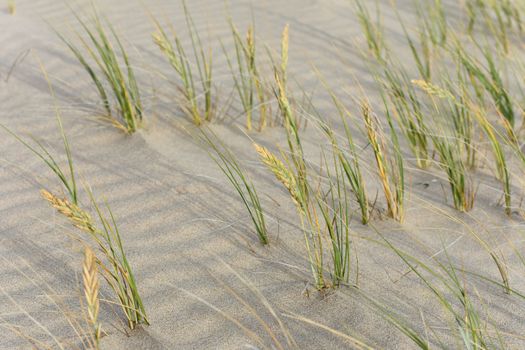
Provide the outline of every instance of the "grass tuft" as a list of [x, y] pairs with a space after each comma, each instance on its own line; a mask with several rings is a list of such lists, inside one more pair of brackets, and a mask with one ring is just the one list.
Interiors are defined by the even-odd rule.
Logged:
[[247, 210], [253, 224], [259, 240], [261, 244], [265, 245], [269, 243], [269, 239], [266, 224], [264, 212], [256, 189], [253, 183], [248, 177], [240, 165], [235, 156], [214, 134], [210, 135], [203, 131], [201, 139], [210, 149], [208, 153], [221, 170], [226, 176], [240, 197], [244, 205]]
[[237, 73], [233, 64], [225, 48], [223, 48], [234, 80], [234, 85], [242, 105], [246, 118], [246, 126], [247, 130], [252, 130], [253, 126], [253, 117], [257, 107], [259, 110], [259, 120], [258, 131], [264, 130], [268, 122], [268, 98], [264, 83], [258, 69], [256, 55], [256, 51], [255, 30], [253, 25], [249, 25], [246, 35], [245, 40], [242, 39], [241, 35], [231, 19], [229, 21], [234, 41], [236, 63]]
[[390, 125], [393, 147], [393, 155], [391, 156], [388, 151], [386, 139], [376, 115], [374, 115], [368, 102], [363, 101], [361, 105], [361, 110], [366, 129], [368, 139], [373, 150], [379, 178], [381, 182], [387, 205], [387, 212], [388, 216], [402, 223], [404, 216], [404, 168], [403, 159], [400, 153], [399, 145], [397, 141], [397, 136], [393, 128], [389, 111], [387, 110], [387, 115]]
[[75, 227], [84, 232], [94, 241], [102, 255], [107, 259], [107, 263], [97, 259], [97, 264], [100, 266], [102, 275], [116, 294], [119, 300], [122, 309], [127, 319], [129, 328], [133, 329], [140, 323], [149, 324], [143, 304], [136, 283], [131, 267], [128, 262], [122, 243], [120, 234], [114, 217], [108, 205], [107, 208], [109, 217], [105, 216], [95, 201], [93, 194], [89, 192], [92, 204], [97, 213], [101, 228], [98, 227], [90, 214], [75, 204], [71, 203], [66, 199], [60, 198], [46, 190], [42, 190], [41, 195], [54, 208], [71, 222]]
[[[157, 31], [153, 35], [153, 39], [155, 43], [166, 58], [179, 77], [182, 86], [180, 90], [183, 96], [184, 101], [182, 107], [183, 111], [188, 115], [197, 126], [201, 125], [212, 120], [214, 114], [213, 93], [213, 57], [210, 49], [207, 53], [203, 45], [185, 1], [183, 1], [183, 7], [185, 15], [187, 28], [190, 36], [193, 56], [191, 57], [185, 50], [180, 38], [173, 29], [173, 45], [165, 30], [161, 26], [158, 21], [154, 20]], [[200, 90], [197, 88], [200, 84]]]
[[75, 17], [83, 29], [87, 39], [77, 33], [77, 38], [80, 43], [80, 48], [61, 34], [57, 32], [62, 41], [66, 44], [89, 75], [97, 90], [105, 111], [106, 115], [103, 119], [109, 121], [118, 128], [130, 134], [134, 133], [140, 127], [143, 120], [143, 107], [138, 83], [128, 55], [119, 37], [110, 22], [104, 18], [100, 18], [95, 9], [93, 17], [94, 25], [91, 27], [74, 12]]

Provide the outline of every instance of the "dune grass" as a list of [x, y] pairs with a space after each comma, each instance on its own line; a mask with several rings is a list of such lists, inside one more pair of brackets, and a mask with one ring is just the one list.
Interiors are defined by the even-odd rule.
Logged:
[[[355, 143], [347, 124], [345, 123], [346, 136], [348, 151], [345, 152], [337, 140], [334, 130], [327, 125], [323, 125], [323, 128], [332, 146], [332, 152], [336, 155], [338, 162], [342, 168], [342, 173], [338, 174], [346, 176], [348, 182], [360, 209], [361, 219], [361, 223], [365, 225], [370, 221], [370, 215], [371, 207], [368, 198], [364, 177], [363, 177]], [[346, 118], [344, 115], [342, 118]]]
[[[484, 349], [493, 348], [493, 344], [487, 331], [488, 325], [482, 319], [472, 295], [462, 277], [459, 270], [450, 262], [450, 257], [445, 249], [445, 262], [441, 262], [434, 258], [433, 261], [437, 267], [434, 267], [429, 264], [406, 253], [396, 247], [383, 237], [388, 246], [395, 252], [425, 286], [432, 293], [443, 309], [452, 319], [450, 331], [458, 342], [457, 347], [468, 349]], [[411, 337], [419, 348], [424, 349], [430, 349], [428, 341], [423, 341], [427, 336], [414, 334]]]
[[264, 82], [258, 68], [256, 52], [257, 48], [255, 31], [255, 27], [253, 24], [248, 27], [244, 41], [239, 31], [231, 19], [229, 19], [230, 26], [234, 42], [235, 52], [235, 66], [228, 54], [226, 48], [223, 47], [234, 82], [234, 86], [242, 106], [246, 119], [246, 127], [249, 131], [253, 129], [254, 112], [259, 111], [258, 126], [259, 131], [264, 130], [268, 123], [268, 98]]
[[493, 1], [487, 0], [468, 0], [465, 4], [468, 19], [467, 32], [472, 36], [476, 26], [479, 21], [484, 30], [488, 30], [492, 38], [495, 38], [498, 44], [507, 55], [511, 45], [510, 39], [511, 31], [514, 30], [521, 33], [523, 29], [522, 22], [522, 11], [514, 1], [510, 0]]
[[141, 299], [131, 267], [128, 262], [116, 221], [108, 205], [107, 208], [108, 215], [103, 213], [101, 209], [97, 204], [92, 193], [88, 191], [93, 206], [97, 214], [99, 221], [99, 227], [90, 214], [75, 204], [71, 203], [66, 199], [60, 198], [46, 190], [42, 190], [40, 195], [54, 208], [61, 214], [69, 220], [71, 224], [83, 232], [87, 234], [107, 261], [107, 262], [97, 259], [97, 263], [101, 270], [101, 274], [115, 293], [119, 300], [119, 304], [127, 319], [129, 328], [133, 329], [140, 323], [149, 324], [147, 318], [144, 306]]
[[292, 200], [296, 206], [301, 221], [301, 225], [305, 240], [305, 243], [308, 259], [314, 280], [315, 288], [322, 289], [327, 287], [324, 274], [323, 254], [324, 256], [323, 245], [322, 229], [320, 225], [320, 219], [315, 201], [310, 194], [311, 190], [307, 177], [307, 172], [306, 163], [302, 155], [297, 154], [288, 156], [281, 152], [284, 162], [264, 147], [254, 144], [256, 150], [259, 155], [262, 162], [274, 175], [277, 179], [288, 191]]
[[143, 119], [143, 106], [139, 87], [134, 70], [126, 50], [115, 29], [107, 19], [100, 17], [95, 9], [92, 19], [93, 25], [89, 25], [75, 13], [73, 13], [84, 32], [84, 36], [77, 33], [78, 46], [60, 33], [56, 32], [60, 38], [68, 47], [88, 74], [97, 90], [106, 114], [102, 119], [108, 121], [118, 128], [130, 134], [134, 133], [141, 126]]
[[210, 156], [226, 176], [240, 197], [244, 206], [246, 209], [252, 222], [258, 238], [261, 244], [265, 245], [269, 244], [269, 240], [264, 211], [257, 191], [253, 183], [239, 163], [235, 155], [223, 142], [219, 140], [217, 136], [210, 131], [202, 131], [201, 136], [202, 143], [207, 146]]
[[429, 168], [431, 161], [430, 148], [428, 134], [430, 133], [426, 125], [425, 118], [424, 106], [408, 77], [408, 73], [401, 67], [384, 67], [384, 79], [375, 78], [380, 81], [382, 93], [387, 96], [389, 101], [391, 114], [397, 122], [415, 158], [417, 166], [422, 169]]
[[328, 180], [328, 184], [324, 190], [316, 196], [317, 203], [322, 217], [324, 220], [324, 231], [327, 232], [331, 244], [330, 249], [332, 260], [331, 272], [332, 274], [332, 285], [335, 287], [349, 283], [351, 264], [351, 256], [350, 224], [352, 216], [352, 212], [349, 203], [349, 189], [347, 177], [344, 176], [344, 169], [340, 161], [337, 153], [333, 153], [332, 163], [328, 161], [327, 156], [323, 155], [325, 166], [326, 177]]
[[387, 49], [384, 37], [383, 28], [381, 22], [380, 13], [376, 2], [376, 7], [377, 11], [375, 20], [372, 16], [367, 7], [362, 0], [354, 0], [356, 14], [366, 39], [368, 48], [377, 61], [382, 62], [384, 60], [388, 50]]
[[[68, 332], [69, 336], [64, 336], [64, 333], [57, 334], [57, 329], [38, 313], [32, 312], [24, 300], [17, 295], [10, 292], [6, 285], [0, 285], [0, 293], [6, 300], [5, 306], [14, 306], [18, 313], [30, 322], [33, 327], [25, 325], [14, 324], [8, 321], [8, 316], [4, 311], [0, 317], [0, 328], [11, 333], [27, 343], [23, 345], [18, 344], [18, 348], [57, 349], [63, 350], [70, 349], [98, 349], [98, 341], [92, 331], [92, 327], [85, 312], [81, 294], [77, 294], [80, 299], [79, 305], [72, 305], [63, 299], [64, 291], [55, 289], [43, 276], [42, 271], [33, 267], [31, 262], [20, 256], [9, 259], [3, 256], [1, 258], [3, 266], [8, 266], [21, 281], [27, 282], [33, 297], [49, 307], [55, 321], [63, 322], [65, 326], [64, 330]], [[66, 291], [68, 295], [72, 291]]]
[[[387, 215], [401, 223], [404, 219], [405, 210], [404, 205], [405, 185], [404, 174], [404, 163], [400, 150], [396, 132], [393, 127], [392, 122], [388, 108], [385, 102], [387, 118], [390, 126], [392, 144], [387, 146], [387, 139], [382, 129], [377, 116], [373, 113], [369, 104], [366, 100], [361, 102], [361, 111], [366, 130], [367, 137], [373, 151], [376, 164], [378, 177], [382, 185], [387, 207]], [[393, 151], [391, 154], [389, 150]]]
[[439, 156], [439, 164], [443, 169], [446, 172], [452, 195], [454, 207], [458, 210], [465, 212], [470, 211], [473, 207], [476, 194], [476, 190], [471, 176], [461, 156], [461, 147], [456, 136], [452, 135], [434, 135], [432, 138], [435, 149]]
[[82, 275], [84, 294], [87, 307], [87, 318], [89, 323], [93, 330], [94, 348], [98, 350], [102, 331], [99, 319], [99, 310], [100, 306], [99, 295], [100, 284], [99, 286], [97, 259], [94, 252], [88, 247], [86, 247], [84, 253], [84, 259], [82, 271]]
[[358, 153], [358, 148], [354, 140], [353, 133], [349, 125], [353, 123], [352, 114], [324, 79], [320, 79], [328, 93], [338, 116], [342, 123], [344, 130], [344, 135], [343, 139], [345, 144], [341, 145], [339, 138], [334, 128], [329, 125], [328, 121], [319, 120], [319, 124], [327, 138], [332, 148], [332, 152], [336, 157], [343, 170], [342, 174], [346, 176], [351, 190], [360, 209], [361, 219], [361, 223], [365, 225], [370, 221], [370, 216], [371, 206], [369, 202], [365, 182], [361, 168], [360, 161], [360, 157]]
[[99, 221], [98, 225], [87, 211], [81, 208], [78, 193], [74, 163], [68, 140], [63, 128], [60, 116], [56, 115], [67, 159], [68, 173], [64, 171], [55, 158], [42, 144], [35, 140], [38, 148], [36, 148], [8, 129], [3, 127], [7, 131], [44, 162], [49, 169], [57, 176], [66, 191], [68, 198], [61, 198], [45, 189], [41, 189], [41, 195], [53, 207], [71, 222], [71, 224], [88, 235], [89, 239], [80, 239], [85, 242], [93, 242], [107, 261], [106, 263], [97, 258], [97, 263], [101, 269], [100, 273], [114, 291], [119, 300], [120, 305], [128, 321], [128, 325], [132, 330], [138, 323], [148, 323], [146, 314], [131, 267], [127, 259], [116, 221], [108, 205], [106, 205], [108, 215], [104, 214], [98, 205], [91, 190], [87, 188], [90, 202], [97, 214]]
[[[516, 117], [515, 116], [513, 101], [507, 89], [504, 85], [504, 80], [496, 64], [493, 54], [489, 48], [481, 50], [487, 66], [483, 66], [457, 42], [455, 51], [458, 59], [470, 76], [474, 78], [477, 83], [491, 96], [498, 111], [509, 122], [511, 126], [514, 126]], [[479, 96], [479, 89], [477, 91]]]
[[418, 1], [414, 2], [416, 10], [417, 16], [422, 23], [422, 27], [428, 37], [434, 46], [444, 46], [447, 42], [449, 31], [449, 25], [447, 21], [447, 18], [442, 0], [431, 0], [422, 2]]
[[[361, 222], [369, 224], [371, 209], [353, 131], [363, 125], [386, 203], [388, 216], [402, 223], [405, 216], [405, 162], [398, 136], [398, 126], [415, 158], [417, 167], [430, 175], [436, 155], [438, 166], [445, 172], [456, 210], [467, 212], [473, 208], [476, 195], [476, 158], [483, 145], [490, 147], [494, 160], [495, 173], [502, 185], [506, 214], [512, 214], [510, 158], [505, 152], [506, 143], [525, 161], [518, 134], [514, 131], [520, 103], [511, 96], [508, 74], [502, 74], [500, 57], [489, 48], [484, 49], [473, 39], [466, 45], [474, 45], [482, 56], [483, 62], [460, 41], [447, 20], [441, 0], [417, 3], [419, 43], [413, 38], [398, 16], [420, 79], [410, 80], [412, 73], [389, 57], [379, 18], [374, 21], [363, 1], [356, 0], [355, 5], [370, 51], [381, 65], [381, 94], [388, 133], [366, 98], [360, 104], [362, 123], [356, 124], [349, 111], [330, 89], [329, 94], [344, 129], [343, 137], [325, 120], [318, 123], [329, 144], [329, 154], [321, 147], [321, 164], [312, 164], [306, 157], [300, 133], [298, 108], [288, 89], [289, 27], [283, 29], [280, 62], [274, 62], [273, 90], [282, 118], [288, 148], [277, 154], [258, 144], [253, 145], [262, 162], [285, 188], [297, 209], [315, 287], [320, 290], [330, 287], [348, 287], [351, 274], [351, 196], [358, 202]], [[148, 321], [133, 273], [125, 253], [117, 224], [110, 207], [100, 208], [91, 190], [87, 190], [95, 218], [80, 204], [71, 150], [61, 122], [58, 118], [68, 165], [66, 172], [40, 142], [30, 143], [3, 127], [41, 159], [59, 179], [67, 198], [43, 189], [41, 193], [44, 199], [88, 237], [98, 249], [99, 260], [91, 249], [86, 249], [82, 276], [89, 323], [97, 347], [101, 332], [99, 317], [99, 273], [114, 291], [131, 328]], [[447, 319], [439, 319], [439, 325], [412, 327], [401, 317], [362, 292], [377, 312], [421, 349], [448, 348], [448, 343], [442, 342], [432, 328], [447, 330], [458, 348], [475, 349], [505, 348], [498, 337], [489, 332], [491, 314], [480, 311], [481, 297], [465, 276], [470, 273], [456, 266], [445, 247], [441, 258], [420, 259], [400, 250], [378, 231], [383, 243], [411, 270], [404, 276], [413, 275], [442, 307]], [[94, 31], [79, 19], [94, 48], [89, 49], [88, 41], [81, 41], [96, 65], [90, 66], [77, 48], [66, 42], [90, 75], [108, 112], [124, 111], [119, 98], [124, 96], [137, 114], [133, 117], [122, 115], [124, 130], [132, 133], [140, 124], [143, 108], [137, 109], [138, 88], [126, 54], [113, 28], [104, 26], [97, 16]], [[153, 39], [179, 76], [184, 101], [183, 108], [197, 126], [211, 121], [214, 113], [211, 51], [206, 53], [185, 2], [184, 9], [192, 46], [190, 54], [186, 52], [178, 35], [172, 41], [156, 20], [157, 31]], [[235, 61], [227, 58], [249, 131], [254, 128], [254, 111], [259, 110], [259, 131], [268, 124], [267, 95], [256, 61], [255, 29], [250, 25], [244, 40], [230, 19], [230, 28], [234, 39]], [[253, 224], [258, 239], [263, 246], [269, 243], [265, 217], [257, 190], [235, 154], [212, 133], [202, 130], [201, 140], [208, 148], [210, 155], [239, 195]], [[251, 283], [226, 266], [261, 302], [275, 324], [269, 324], [241, 294], [227, 283], [211, 275], [253, 317], [268, 339], [254, 331], [231, 315], [187, 290], [178, 289], [216, 311], [238, 327], [261, 348], [296, 348], [297, 344], [277, 313]], [[473, 30], [479, 11], [506, 54], [511, 44], [507, 30], [514, 25], [521, 27], [521, 20], [510, 0], [499, 2], [467, 1], [470, 16], [469, 31]], [[510, 287], [509, 272], [504, 257], [484, 241], [473, 229], [469, 231], [491, 256], [501, 276], [501, 282], [490, 281], [503, 287], [506, 293], [516, 292]], [[317, 327], [349, 341], [354, 347], [369, 349], [366, 343], [302, 316], [288, 312], [286, 317]], [[441, 47], [455, 69], [454, 79], [442, 73], [432, 55], [431, 46]], [[129, 72], [115, 71], [120, 64], [117, 56], [124, 60]], [[119, 105], [112, 107], [107, 91], [112, 91]], [[421, 88], [431, 99], [422, 98], [415, 87]], [[119, 83], [122, 90], [105, 90]], [[331, 256], [331, 265], [324, 259], [328, 251]], [[111, 45], [113, 39], [118, 44], [115, 52]], [[132, 132], [129, 125], [138, 120]], [[487, 141], [477, 143], [478, 136]], [[102, 79], [95, 71], [102, 70]], [[109, 28], [112, 40], [105, 32]]]
[[[487, 138], [491, 147], [495, 164], [496, 174], [502, 185], [502, 189], [506, 214], [510, 215], [512, 211], [512, 202], [510, 173], [508, 167], [506, 155], [502, 144], [506, 138], [493, 125], [488, 119], [486, 109], [473, 101], [465, 91], [465, 85], [459, 84], [464, 94], [458, 97], [451, 93], [449, 89], [444, 89], [432, 84], [420, 81], [414, 81], [414, 84], [418, 85], [430, 95], [446, 100], [453, 105], [453, 109], [456, 113], [452, 114], [455, 134], [453, 142], [447, 142], [436, 136], [433, 138], [436, 148], [442, 159], [451, 158], [445, 161], [449, 180], [456, 179], [452, 188], [456, 187], [460, 191], [456, 194], [456, 189], [452, 189], [453, 194], [459, 198], [453, 202], [458, 210], [468, 211], [473, 205], [475, 195], [471, 185], [464, 185], [470, 183], [468, 173], [469, 164], [472, 168], [474, 151], [468, 151], [475, 148], [468, 140], [472, 139], [471, 131], [465, 132], [465, 128], [472, 129], [472, 124], [475, 120]], [[467, 155], [466, 159], [455, 154], [454, 149], [461, 153], [461, 139], [466, 148]], [[446, 145], [446, 143], [456, 143], [456, 145]], [[466, 118], [459, 121], [460, 118]]]
[[183, 97], [182, 109], [191, 119], [195, 125], [199, 126], [206, 122], [210, 122], [214, 116], [213, 81], [213, 58], [212, 51], [205, 49], [192, 17], [187, 7], [186, 1], [183, 1], [183, 8], [185, 15], [186, 25], [191, 42], [191, 53], [188, 54], [180, 38], [172, 27], [173, 42], [157, 20], [154, 20], [156, 31], [153, 35], [153, 39], [163, 55], [167, 58], [170, 64], [177, 74], [181, 84], [180, 90]]

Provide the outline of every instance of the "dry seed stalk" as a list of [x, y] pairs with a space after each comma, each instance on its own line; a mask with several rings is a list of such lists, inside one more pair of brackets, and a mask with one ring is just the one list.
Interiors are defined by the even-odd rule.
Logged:
[[66, 199], [61, 199], [57, 197], [48, 191], [42, 188], [41, 193], [42, 197], [47, 201], [58, 211], [66, 217], [71, 221], [73, 225], [81, 230], [86, 231], [93, 233], [98, 232], [94, 225], [91, 216], [75, 204], [71, 203]]
[[383, 144], [383, 140], [378, 137], [377, 121], [376, 122], [368, 104], [364, 103], [362, 106], [362, 112], [365, 122], [368, 138], [374, 151], [379, 176], [381, 180], [383, 187], [387, 203], [389, 216], [396, 218], [396, 209], [393, 192], [392, 192], [388, 178], [388, 172], [386, 166], [386, 159], [384, 158], [385, 152], [385, 145]]
[[276, 177], [278, 181], [282, 183], [289, 192], [295, 204], [300, 208], [302, 207], [301, 203], [300, 198], [297, 192], [297, 186], [296, 181], [294, 176], [281, 160], [280, 160], [266, 148], [254, 143], [254, 146], [262, 161], [272, 172]]
[[97, 262], [101, 268], [101, 274], [114, 291], [120, 302], [120, 305], [127, 319], [130, 328], [134, 329], [137, 324], [142, 323], [149, 324], [143, 303], [138, 290], [132, 270], [127, 260], [122, 244], [119, 232], [112, 214], [109, 208], [113, 228], [107, 218], [105, 218], [94, 200], [92, 193], [90, 193], [91, 199], [99, 216], [103, 230], [96, 228], [91, 216], [77, 205], [71, 203], [65, 199], [61, 199], [46, 190], [41, 190], [42, 197], [47, 201], [59, 212], [69, 219], [74, 226], [88, 233], [95, 242], [102, 253], [108, 261], [108, 266], [99, 260]]
[[86, 247], [85, 252], [82, 275], [83, 279], [84, 293], [87, 305], [87, 312], [88, 320], [93, 329], [93, 335], [95, 343], [95, 347], [97, 350], [101, 334], [101, 326], [98, 320], [99, 310], [99, 288], [100, 288], [98, 276], [97, 259], [91, 248]]

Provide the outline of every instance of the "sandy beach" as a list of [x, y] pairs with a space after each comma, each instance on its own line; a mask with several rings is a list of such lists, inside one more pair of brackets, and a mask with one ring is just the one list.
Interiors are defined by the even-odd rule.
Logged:
[[[194, 136], [201, 130], [178, 108], [177, 76], [151, 38], [156, 29], [151, 17], [166, 25], [173, 25], [184, 46], [191, 46], [181, 2], [164, 0], [96, 1], [97, 11], [111, 22], [127, 49], [141, 89], [143, 106], [143, 126], [131, 136], [99, 119], [103, 110], [91, 79], [55, 31], [73, 38], [82, 28], [71, 13], [87, 16], [93, 13], [91, 1], [17, 0], [15, 15], [0, 4], [0, 123], [25, 140], [35, 139], [53, 153], [61, 166], [68, 167], [56, 115], [58, 109], [74, 159], [81, 202], [90, 203], [85, 188], [90, 188], [101, 204], [111, 206], [151, 324], [129, 330], [112, 290], [101, 278], [100, 297], [101, 349], [241, 349], [278, 348], [263, 325], [268, 324], [284, 348], [315, 349], [365, 348], [348, 339], [352, 337], [375, 349], [418, 349], [412, 340], [387, 318], [392, 314], [429, 339], [430, 348], [465, 348], [450, 329], [457, 326], [429, 284], [442, 286], [441, 275], [429, 273], [421, 264], [427, 264], [444, 273], [437, 262], [456, 267], [457, 278], [470, 295], [489, 337], [501, 338], [505, 346], [488, 348], [524, 348], [525, 302], [518, 294], [525, 289], [523, 255], [522, 166], [514, 160], [507, 165], [512, 176], [513, 213], [509, 218], [503, 210], [501, 185], [496, 177], [486, 136], [479, 142], [487, 148], [479, 153], [474, 208], [465, 214], [454, 209], [445, 172], [436, 166], [421, 170], [405, 145], [405, 220], [401, 223], [387, 217], [382, 185], [376, 179], [375, 161], [362, 124], [351, 122], [357, 143], [363, 147], [361, 160], [369, 196], [377, 209], [369, 226], [360, 224], [358, 206], [352, 202], [350, 277], [347, 285], [318, 291], [314, 285], [296, 206], [285, 190], [262, 163], [253, 147], [254, 142], [274, 151], [288, 147], [284, 126], [268, 127], [261, 132], [246, 132], [243, 112], [235, 103], [231, 73], [223, 51], [235, 55], [228, 15], [243, 33], [254, 22], [264, 74], [273, 76], [264, 48], [279, 53], [283, 28], [289, 24], [289, 81], [295, 102], [310, 101], [339, 134], [344, 132], [322, 79], [344, 98], [351, 113], [360, 115], [359, 99], [366, 96], [374, 107], [383, 103], [370, 69], [372, 59], [366, 60], [366, 41], [351, 1], [342, 0], [232, 1], [188, 0], [188, 8], [205, 46], [213, 52], [214, 86], [218, 115], [207, 127], [231, 149], [256, 186], [265, 212], [270, 244], [264, 246], [258, 241], [246, 209], [225, 175]], [[40, 196], [41, 188], [60, 195], [65, 191], [44, 162], [6, 131], [0, 128], [0, 349], [61, 349], [84, 348], [74, 322], [84, 325], [82, 281], [83, 245], [76, 239], [78, 231]], [[322, 170], [321, 152], [332, 149], [307, 102], [296, 108], [307, 123], [299, 132], [308, 164]], [[411, 79], [420, 79], [402, 30], [388, 0], [379, 1], [385, 35], [399, 62], [406, 63]], [[398, 1], [397, 7], [410, 33], [416, 26], [418, 15], [411, 1]], [[457, 2], [443, 1], [450, 23], [465, 21]], [[501, 271], [493, 256], [501, 260], [513, 292], [506, 294], [501, 284]], [[442, 292], [462, 315], [462, 305], [446, 287]], [[290, 345], [273, 311], [298, 344]], [[262, 339], [263, 346], [231, 319], [235, 320]], [[413, 257], [409, 265], [392, 246]], [[51, 92], [43, 71], [48, 74], [55, 96]], [[331, 257], [327, 243], [325, 258], [328, 265]], [[299, 320], [302, 316], [326, 328]], [[415, 272], [425, 273], [426, 283]], [[386, 120], [376, 107], [382, 123]]]

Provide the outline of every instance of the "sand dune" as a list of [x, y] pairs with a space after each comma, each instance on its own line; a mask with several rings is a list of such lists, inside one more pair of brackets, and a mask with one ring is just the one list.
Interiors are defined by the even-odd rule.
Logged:
[[[257, 156], [243, 130], [241, 113], [231, 111], [211, 127], [241, 158], [265, 194], [263, 200], [269, 214], [270, 248], [261, 247], [252, 233], [249, 220], [232, 187], [204, 150], [186, 131], [195, 129], [174, 103], [175, 88], [158, 76], [170, 69], [150, 38], [154, 28], [146, 11], [184, 31], [184, 14], [178, 1], [157, 0], [97, 1], [97, 7], [124, 37], [145, 94], [146, 127], [130, 137], [95, 119], [99, 106], [96, 93], [84, 71], [49, 25], [64, 34], [79, 29], [66, 2], [49, 0], [18, 0], [16, 16], [0, 11], [0, 123], [23, 137], [32, 136], [62, 155], [61, 141], [56, 122], [55, 103], [59, 107], [80, 177], [101, 198], [107, 200], [115, 214], [152, 324], [126, 335], [120, 317], [104, 304], [102, 321], [108, 334], [102, 341], [103, 349], [244, 349], [254, 341], [219, 314], [187, 293], [196, 295], [238, 319], [268, 341], [261, 326], [219, 281], [238, 291], [277, 331], [278, 325], [259, 300], [222, 262], [249, 279], [279, 312], [299, 314], [356, 337], [377, 348], [413, 349], [414, 344], [372, 309], [362, 294], [384, 302], [406, 319], [415, 320], [420, 332], [426, 325], [437, 324], [444, 312], [438, 302], [393, 251], [372, 241], [382, 241], [372, 228], [355, 223], [355, 244], [360, 268], [359, 291], [353, 289], [319, 294], [312, 285], [295, 208], [273, 178], [257, 161]], [[59, 190], [57, 183], [45, 165], [11, 136], [0, 131], [0, 323], [20, 326], [33, 337], [49, 340], [49, 333], [74, 344], [77, 335], [50, 299], [44, 295], [46, 290], [65, 308], [77, 310], [80, 291], [81, 246], [67, 235], [73, 230], [40, 198], [39, 189]], [[253, 15], [259, 40], [278, 51], [283, 26], [290, 24], [290, 74], [306, 91], [314, 92], [314, 99], [322, 113], [331, 110], [313, 65], [334, 85], [357, 97], [364, 88], [373, 100], [379, 97], [357, 47], [364, 45], [360, 28], [349, 2], [341, 0], [234, 1], [230, 5], [230, 12], [239, 28], [246, 28]], [[411, 171], [406, 222], [402, 225], [378, 220], [373, 226], [393, 244], [425, 261], [447, 250], [451, 261], [467, 270], [498, 279], [498, 271], [490, 256], [464, 226], [436, 213], [437, 209], [456, 215], [444, 198], [444, 177], [436, 173]], [[488, 169], [482, 169], [475, 210], [459, 217], [503, 255], [515, 290], [525, 287], [520, 263], [512, 249], [523, 249], [523, 228], [520, 220], [507, 220], [498, 204], [499, 188]], [[219, 96], [225, 102], [232, 87], [219, 39], [228, 50], [233, 50], [224, 1], [191, 0], [189, 6], [202, 37], [213, 47]], [[505, 295], [499, 287], [480, 281], [475, 286], [491, 302], [484, 307], [505, 334], [523, 334], [524, 310], [523, 300]], [[291, 319], [283, 319], [301, 348], [352, 348], [352, 344], [325, 331]], [[314, 124], [304, 130], [305, 151], [313, 161], [318, 161], [319, 144], [325, 144]], [[384, 10], [384, 21], [388, 37], [404, 46], [397, 51], [409, 58], [401, 29], [396, 25], [394, 13]], [[0, 349], [30, 348], [27, 341], [8, 329], [0, 332]], [[286, 144], [279, 127], [249, 135], [264, 145]], [[412, 19], [416, 15], [408, 0], [398, 2], [402, 15]], [[71, 2], [71, 7], [80, 13], [91, 12], [89, 0]], [[505, 337], [508, 347], [518, 349], [524, 347], [523, 338]], [[49, 74], [58, 99], [53, 99], [39, 63]], [[456, 3], [448, 0], [445, 5], [454, 19]], [[110, 288], [102, 287], [103, 297], [112, 298]], [[435, 329], [447, 341], [447, 329]], [[371, 184], [370, 192], [375, 194], [379, 185]], [[27, 315], [39, 321], [40, 328]]]

